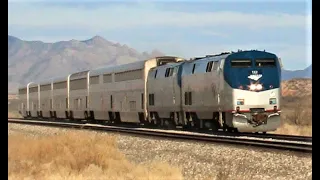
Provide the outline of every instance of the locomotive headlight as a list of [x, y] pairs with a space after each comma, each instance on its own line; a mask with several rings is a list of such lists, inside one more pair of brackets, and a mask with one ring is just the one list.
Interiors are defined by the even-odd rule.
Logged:
[[257, 84], [256, 87], [257, 90], [262, 90], [262, 88], [263, 88], [261, 84]]
[[262, 84], [250, 84], [249, 87], [250, 90], [252, 91], [259, 90], [257, 91], [262, 90], [263, 87]]
[[249, 87], [251, 91], [252, 89], [252, 91], [256, 89], [256, 85], [255, 84], [251, 84]]

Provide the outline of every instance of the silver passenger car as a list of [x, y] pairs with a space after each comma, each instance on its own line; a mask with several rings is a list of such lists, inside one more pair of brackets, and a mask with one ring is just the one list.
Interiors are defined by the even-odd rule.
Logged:
[[26, 118], [30, 116], [29, 113], [28, 95], [28, 86], [27, 85], [19, 87], [18, 91], [19, 97], [19, 109], [18, 107], [19, 113], [20, 113], [22, 117]]
[[71, 74], [69, 77], [69, 90], [68, 94], [69, 106], [69, 118], [74, 119], [87, 119], [88, 117], [87, 111], [88, 105], [88, 77], [89, 71], [82, 71], [84, 72], [79, 72]]
[[147, 100], [147, 78], [150, 67], [151, 68], [162, 65], [169, 62], [176, 62], [182, 60], [181, 58], [169, 56], [165, 56], [161, 57], [158, 57], [138, 62], [116, 66], [117, 67], [109, 67], [96, 69], [89, 72], [90, 79], [89, 80], [89, 111], [94, 114], [94, 118], [97, 120], [108, 120], [112, 122], [123, 122], [142, 123], [146, 120], [147, 114], [147, 108], [146, 104]]
[[67, 76], [58, 78], [54, 78], [52, 81], [52, 102], [53, 106], [52, 111], [52, 117], [55, 118], [70, 118], [68, 117], [69, 105], [68, 95], [69, 91], [69, 77], [70, 75]]
[[39, 117], [44, 118], [51, 118], [52, 116], [52, 108], [53, 104], [52, 97], [52, 79], [44, 81], [43, 81], [39, 83], [40, 87], [39, 97], [40, 99]]
[[29, 109], [30, 115], [31, 117], [36, 118], [39, 116], [39, 109], [40, 111], [39, 102], [39, 84], [31, 82], [31, 83], [28, 84], [28, 93], [27, 97], [29, 105]]

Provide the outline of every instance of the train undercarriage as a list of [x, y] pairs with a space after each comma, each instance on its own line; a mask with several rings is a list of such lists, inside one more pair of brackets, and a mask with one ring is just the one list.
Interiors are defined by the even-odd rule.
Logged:
[[180, 128], [190, 131], [196, 130], [199, 131], [210, 131], [214, 132], [218, 131], [235, 132], [253, 132], [258, 133], [260, 132], [265, 133], [269, 131], [275, 131], [280, 125], [280, 115], [278, 112], [272, 113], [253, 113], [255, 114], [248, 113], [244, 113], [212, 112], [212, 119], [200, 119], [196, 112], [187, 112], [183, 113], [179, 112], [171, 112], [169, 118], [160, 118], [157, 112], [149, 112], [149, 118], [145, 119], [143, 113], [139, 113], [139, 120], [135, 123], [129, 123], [121, 121], [120, 112], [109, 112], [109, 120], [103, 120], [95, 119], [94, 115], [94, 111], [84, 111], [84, 118], [73, 118], [73, 111], [65, 111], [65, 118], [57, 117], [56, 111], [50, 111], [49, 117], [44, 117], [42, 111], [37, 112], [37, 117], [32, 117], [30, 112], [26, 112], [25, 119], [42, 119], [63, 120], [68, 119], [68, 121], [77, 122], [84, 120], [89, 123], [93, 123], [109, 125], [115, 125], [128, 124], [137, 125], [140, 127], [147, 127], [169, 129], [173, 129]]

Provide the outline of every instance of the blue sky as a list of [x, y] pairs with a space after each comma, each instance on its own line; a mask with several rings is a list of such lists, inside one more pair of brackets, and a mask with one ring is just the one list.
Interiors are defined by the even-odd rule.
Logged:
[[125, 44], [140, 51], [150, 51], [157, 49], [167, 54], [180, 56], [188, 58], [240, 49], [256, 49], [269, 51], [281, 56], [285, 69], [302, 69], [311, 64], [311, 1], [286, 0], [250, 0], [244, 1], [216, 0], [208, 1], [174, 0], [149, 1], [145, 0], [127, 1], [121, 0], [117, 1], [77, 0], [9, 0], [8, 11], [8, 28], [9, 34], [25, 40], [40, 40], [46, 42], [53, 42], [72, 39], [83, 40], [99, 35], [110, 41]]

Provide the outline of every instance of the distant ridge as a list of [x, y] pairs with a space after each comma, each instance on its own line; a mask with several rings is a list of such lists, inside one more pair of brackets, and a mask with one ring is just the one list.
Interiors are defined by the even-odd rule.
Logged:
[[140, 53], [134, 49], [119, 43], [114, 43], [106, 40], [100, 36], [95, 36], [89, 39], [81, 41], [77, 40], [61, 41], [53, 43], [45, 43], [41, 41], [25, 41], [13, 36], [8, 35], [8, 91], [12, 92], [16, 92], [18, 85], [23, 84], [29, 81], [34, 81], [46, 79], [50, 77], [55, 77], [65, 75], [71, 72], [81, 71], [82, 70], [95, 68], [100, 66], [113, 65], [127, 63], [150, 58], [152, 57], [164, 55], [163, 53], [158, 50], [153, 50], [151, 53], [145, 52]]

